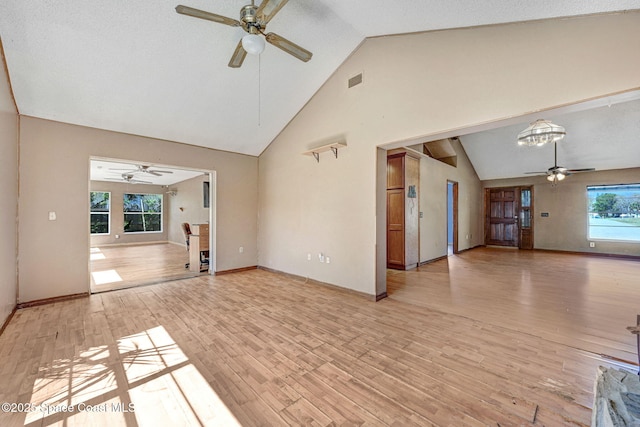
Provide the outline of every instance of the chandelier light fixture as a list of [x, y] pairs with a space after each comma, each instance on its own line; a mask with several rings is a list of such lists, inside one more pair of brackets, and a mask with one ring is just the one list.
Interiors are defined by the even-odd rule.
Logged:
[[555, 142], [562, 140], [566, 133], [564, 127], [555, 124], [547, 120], [542, 119], [538, 119], [525, 129], [518, 134], [518, 145], [523, 146], [542, 146], [548, 143]]

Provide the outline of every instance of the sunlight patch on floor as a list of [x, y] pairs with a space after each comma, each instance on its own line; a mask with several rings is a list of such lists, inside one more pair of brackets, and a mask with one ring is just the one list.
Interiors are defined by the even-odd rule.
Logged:
[[[40, 368], [31, 395], [31, 403], [42, 410], [27, 413], [24, 425], [53, 425], [76, 426], [96, 425], [115, 426], [148, 425], [160, 426], [199, 425], [240, 426], [238, 421], [169, 334], [164, 327], [159, 326], [131, 335], [121, 337], [116, 344], [93, 347], [68, 358], [62, 358]], [[70, 347], [61, 347], [59, 351], [68, 351]], [[61, 344], [66, 337], [59, 337]]]
[[101, 285], [105, 284], [118, 282], [122, 282], [123, 280], [117, 272], [118, 271], [111, 269], [113, 270], [108, 270], [93, 272], [91, 274], [95, 285]]
[[106, 259], [105, 255], [103, 253], [99, 252], [92, 252], [90, 255], [90, 261], [102, 260]]

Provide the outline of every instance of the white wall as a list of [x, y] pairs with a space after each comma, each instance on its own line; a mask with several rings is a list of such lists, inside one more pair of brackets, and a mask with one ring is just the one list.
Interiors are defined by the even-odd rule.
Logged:
[[[20, 123], [20, 142], [21, 162], [19, 174], [20, 182], [19, 215], [19, 301], [23, 302], [89, 291], [89, 220], [88, 216], [89, 160], [91, 156], [126, 160], [136, 163], [144, 162], [173, 165], [190, 169], [217, 171], [217, 244], [216, 261], [217, 271], [257, 265], [257, 158], [165, 141], [100, 130], [22, 116]], [[48, 211], [57, 212], [57, 221], [48, 221]], [[244, 253], [237, 252], [240, 246], [244, 247]]]
[[[260, 208], [258, 245], [260, 265], [372, 294], [376, 293], [376, 208], [377, 146], [408, 141], [414, 143], [435, 139], [445, 133], [626, 90], [640, 87], [640, 12], [503, 25], [369, 39], [340, 67], [259, 158]], [[301, 155], [303, 151], [342, 138], [349, 144], [335, 160], [329, 152], [321, 155], [320, 163]], [[464, 206], [465, 192], [461, 189], [460, 217], [461, 235], [465, 235], [464, 224], [474, 225], [474, 198], [468, 193], [468, 204]], [[532, 66], [531, 61], [541, 52], [553, 52], [553, 66]], [[360, 72], [364, 72], [364, 84], [347, 89], [347, 80]], [[331, 255], [331, 264], [320, 264], [316, 255], [319, 251]], [[313, 253], [312, 261], [307, 261], [307, 253]]]
[[[190, 224], [203, 224], [209, 222], [209, 208], [204, 208], [203, 191], [203, 182], [209, 181], [209, 176], [202, 175], [170, 186], [170, 189], [176, 190], [176, 195], [166, 197], [170, 198], [169, 211], [168, 238], [170, 242], [185, 245], [185, 239], [182, 228], [182, 223], [186, 222]], [[216, 206], [210, 205], [214, 208]]]
[[454, 139], [452, 145], [457, 154], [457, 166], [454, 167], [429, 157], [422, 157], [420, 164], [420, 210], [424, 213], [420, 221], [420, 262], [429, 261], [447, 255], [447, 184], [448, 180], [458, 182], [458, 250], [462, 251], [483, 244], [483, 206], [482, 185], [460, 142]]
[[0, 54], [0, 180], [2, 184], [0, 196], [0, 326], [4, 323], [16, 305], [17, 297], [17, 283], [16, 268], [17, 264], [16, 241], [17, 226], [16, 222], [18, 197], [17, 171], [18, 165], [18, 120], [17, 113], [11, 92], [7, 73], [4, 67], [4, 58]]

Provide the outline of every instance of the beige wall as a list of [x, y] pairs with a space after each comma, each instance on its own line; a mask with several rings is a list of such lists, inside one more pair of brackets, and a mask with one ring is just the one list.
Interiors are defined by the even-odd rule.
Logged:
[[[168, 165], [200, 170], [215, 170], [217, 174], [217, 250], [215, 257], [217, 271], [257, 265], [256, 228], [257, 206], [257, 158], [154, 139], [146, 138], [43, 120], [22, 116], [20, 124], [20, 149], [21, 153], [19, 215], [19, 298], [21, 302], [89, 291], [88, 253], [89, 237], [88, 210], [89, 160], [91, 156]], [[57, 212], [57, 221], [48, 221], [48, 211]], [[238, 253], [238, 246], [244, 246], [244, 253]]]
[[[376, 293], [376, 232], [376, 211], [377, 145], [401, 146], [404, 140], [414, 143], [435, 139], [446, 133], [608, 94], [640, 87], [640, 48], [640, 12], [504, 25], [369, 39], [341, 66], [259, 158], [260, 207], [258, 244], [260, 265], [372, 294]], [[330, 152], [322, 154], [319, 163], [301, 152], [342, 137], [348, 144], [335, 160]], [[460, 208], [460, 224], [471, 231], [477, 224], [472, 190], [461, 189], [460, 201], [468, 197], [468, 206]], [[541, 52], [554, 52], [553, 66], [531, 67], [531, 58]], [[364, 84], [347, 89], [347, 80], [360, 72], [364, 72]], [[318, 263], [318, 252], [331, 255], [331, 264]], [[306, 253], [313, 253], [312, 261], [307, 261]]]
[[453, 140], [452, 145], [457, 154], [457, 166], [454, 167], [429, 157], [422, 157], [420, 167], [420, 211], [424, 212], [420, 222], [420, 262], [429, 261], [447, 255], [447, 181], [453, 181], [458, 183], [458, 250], [462, 251], [483, 244], [483, 227], [482, 218], [483, 208], [482, 185], [459, 140]]
[[17, 172], [18, 166], [17, 144], [18, 138], [18, 116], [9, 86], [9, 82], [2, 57], [0, 55], [0, 180], [2, 187], [0, 194], [0, 242], [0, 327], [16, 306], [17, 296], [17, 286], [16, 267], [17, 263], [16, 244], [16, 235], [17, 227], [16, 223], [18, 196]]
[[[619, 170], [602, 171], [574, 174], [568, 177], [557, 185], [553, 186], [543, 177], [496, 180], [483, 181], [484, 188], [497, 187], [506, 187], [522, 185], [533, 185], [534, 207], [534, 248], [543, 249], [640, 256], [640, 243], [604, 241], [596, 241], [596, 248], [589, 247], [587, 214], [588, 204], [586, 187], [592, 185], [602, 185], [627, 183], [632, 184], [640, 182], [640, 168]], [[548, 217], [541, 217], [542, 212], [550, 213]]]
[[[171, 201], [169, 195], [165, 194], [166, 189], [162, 186], [145, 184], [134, 184], [100, 181], [90, 181], [90, 190], [110, 192], [111, 209], [110, 220], [110, 233], [107, 235], [90, 235], [90, 246], [110, 244], [130, 244], [156, 242], [164, 242], [168, 241], [168, 227], [171, 209], [170, 205]], [[124, 233], [123, 197], [125, 193], [146, 194], [158, 194], [163, 196], [163, 227], [162, 232], [138, 233]]]
[[[190, 224], [203, 224], [209, 222], [209, 208], [204, 208], [203, 191], [203, 182], [210, 180], [208, 176], [202, 175], [170, 186], [170, 189], [176, 190], [176, 194], [170, 197], [169, 211], [168, 236], [169, 241], [178, 244], [185, 245], [185, 239], [182, 227], [182, 223], [186, 222]], [[211, 205], [214, 210], [215, 205]]]

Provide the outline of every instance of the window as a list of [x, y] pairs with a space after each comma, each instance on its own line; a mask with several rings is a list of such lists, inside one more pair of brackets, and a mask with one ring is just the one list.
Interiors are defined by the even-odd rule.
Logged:
[[124, 222], [124, 233], [145, 232], [162, 232], [162, 195], [156, 194], [125, 194], [123, 198]]
[[588, 186], [587, 191], [589, 208], [588, 217], [590, 239], [596, 239], [640, 242], [640, 184], [622, 184], [618, 185], [598, 186]]
[[110, 216], [110, 192], [104, 192], [90, 191], [90, 234], [109, 234]]

